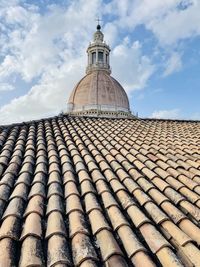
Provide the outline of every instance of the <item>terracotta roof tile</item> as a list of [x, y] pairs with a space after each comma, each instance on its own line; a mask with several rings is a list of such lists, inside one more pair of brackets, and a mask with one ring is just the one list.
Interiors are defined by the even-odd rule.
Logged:
[[100, 210], [94, 209], [96, 210], [92, 210], [89, 214], [89, 219], [91, 224], [92, 230], [93, 235], [96, 235], [103, 230], [107, 229], [108, 230], [110, 231], [111, 229], [106, 220], [104, 216]]
[[71, 266], [71, 260], [69, 252], [69, 246], [67, 240], [61, 235], [53, 235], [48, 239], [47, 252], [47, 266], [51, 267], [56, 266], [59, 264], [65, 264], [65, 266]]
[[30, 213], [26, 218], [23, 226], [23, 230], [21, 235], [20, 240], [22, 240], [29, 236], [33, 236], [35, 237], [42, 238], [42, 223], [40, 215], [36, 213]]
[[34, 196], [38, 195], [44, 197], [46, 196], [45, 189], [45, 185], [43, 183], [39, 182], [36, 183], [35, 182], [32, 186], [28, 196], [29, 199], [33, 197]]
[[199, 122], [183, 122], [173, 121], [87, 118], [62, 116], [51, 119], [5, 127], [0, 130], [0, 265], [11, 266], [75, 266], [79, 267], [94, 266], [167, 266], [199, 266], [199, 258], [200, 230], [199, 226], [200, 218], [200, 178], [199, 139], [200, 135]]
[[28, 201], [27, 206], [24, 213], [24, 217], [34, 212], [42, 216], [43, 216], [44, 212], [44, 198], [41, 196], [37, 195], [33, 197]]
[[72, 240], [72, 249], [73, 261], [75, 266], [80, 266], [80, 265], [88, 260], [91, 260], [95, 262], [98, 261], [98, 258], [95, 250], [88, 235], [82, 234], [83, 233], [79, 233], [73, 237]]
[[44, 257], [42, 248], [42, 244], [41, 240], [37, 238], [32, 236], [29, 236], [23, 240], [21, 249], [21, 253], [20, 257], [19, 266], [43, 266], [44, 264]]
[[0, 230], [0, 239], [6, 238], [10, 238], [16, 240], [18, 240], [19, 239], [21, 223], [20, 224], [20, 219], [14, 216], [8, 216], [2, 223]]
[[7, 217], [12, 215], [17, 217], [20, 218], [22, 217], [23, 213], [24, 206], [24, 202], [21, 198], [15, 197], [17, 198], [13, 198], [9, 203], [2, 217], [2, 219], [8, 218]]
[[13, 243], [13, 240], [9, 238], [2, 238], [4, 239], [0, 240], [0, 261], [1, 265], [4, 264], [6, 266], [15, 266], [16, 262], [16, 245], [14, 241]]
[[184, 218], [185, 220], [186, 216], [184, 213], [174, 206], [173, 205], [172, 203], [166, 201], [162, 203], [161, 206], [163, 209], [168, 215], [175, 223], [180, 223]]
[[[165, 247], [157, 252], [157, 256], [159, 259], [162, 265], [165, 266], [180, 267], [184, 266], [174, 254], [168, 247]], [[187, 266], [186, 264], [185, 266]]]
[[0, 199], [6, 201], [9, 199], [10, 191], [10, 187], [9, 186], [5, 184], [1, 184], [0, 187]]
[[63, 235], [65, 238], [67, 235], [67, 234], [66, 230], [65, 225], [62, 214], [60, 212], [56, 211], [50, 213], [47, 220], [47, 227], [45, 236], [47, 239], [51, 237], [51, 236], [56, 234]]
[[130, 217], [130, 218], [134, 225], [138, 228], [143, 225], [143, 224], [151, 222], [150, 221], [150, 219], [146, 217], [144, 213], [136, 206], [134, 205], [130, 205], [127, 210], [127, 212]]
[[[96, 236], [97, 240], [97, 245], [99, 246], [101, 253], [102, 258], [105, 263], [111, 256], [118, 255], [123, 255], [121, 250], [120, 250], [119, 246], [114, 238], [112, 234], [109, 230], [105, 229], [99, 231]], [[122, 262], [124, 262], [124, 267], [125, 265], [126, 267], [125, 263], [126, 264], [125, 260], [122, 259]]]
[[27, 184], [26, 186], [24, 183], [21, 183], [17, 185], [16, 186], [13, 191], [9, 199], [12, 200], [13, 198], [17, 198], [15, 197], [21, 198], [25, 201], [27, 200], [28, 190]]
[[76, 235], [76, 234], [81, 233], [88, 235], [89, 235], [89, 231], [87, 227], [86, 221], [82, 212], [76, 210], [76, 211], [70, 213], [69, 216], [69, 225], [70, 229], [69, 230], [70, 238], [74, 238], [72, 237]]
[[46, 212], [46, 216], [48, 216], [51, 212], [56, 211], [60, 211], [58, 212], [64, 213], [63, 200], [59, 195], [52, 195], [48, 200]]
[[69, 215], [72, 211], [76, 211], [83, 212], [82, 206], [80, 200], [80, 198], [76, 195], [71, 195], [67, 198], [66, 203], [66, 213]]
[[157, 253], [160, 250], [165, 247], [171, 247], [170, 243], [159, 233], [160, 232], [156, 230], [154, 226], [148, 223], [146, 223], [140, 226], [140, 230], [142, 234], [145, 239], [145, 240], [153, 253]]
[[29, 187], [31, 183], [32, 179], [32, 175], [31, 175], [27, 172], [23, 173], [18, 176], [18, 178], [15, 183], [15, 186], [21, 183], [23, 183], [25, 185]]
[[198, 226], [197, 226], [188, 219], [186, 218], [182, 220], [181, 221], [179, 224], [180, 229], [181, 229], [190, 237], [195, 241], [196, 241], [199, 246], [200, 242], [200, 230]]

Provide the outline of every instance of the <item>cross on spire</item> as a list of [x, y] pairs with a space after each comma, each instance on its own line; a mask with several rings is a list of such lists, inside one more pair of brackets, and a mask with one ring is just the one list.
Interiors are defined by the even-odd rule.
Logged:
[[102, 20], [99, 18], [99, 15], [96, 20], [98, 22], [98, 26]]

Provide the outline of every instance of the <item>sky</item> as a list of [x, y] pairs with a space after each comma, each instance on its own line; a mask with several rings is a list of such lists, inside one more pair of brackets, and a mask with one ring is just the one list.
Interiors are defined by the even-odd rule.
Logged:
[[7, 124], [49, 117], [67, 111], [67, 101], [71, 91], [76, 84], [85, 74], [87, 59], [86, 50], [96, 29], [96, 21], [99, 16], [105, 41], [110, 45], [112, 50], [110, 55], [112, 71], [112, 76], [118, 80], [125, 89], [129, 97], [131, 110], [140, 117], [175, 119], [200, 120], [200, 0], [90, 0], [0, 0], [0, 124]]

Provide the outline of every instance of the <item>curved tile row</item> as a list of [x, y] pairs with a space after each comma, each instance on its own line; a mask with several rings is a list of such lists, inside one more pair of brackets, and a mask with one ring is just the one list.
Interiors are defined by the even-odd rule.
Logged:
[[117, 119], [84, 118], [63, 116], [15, 126], [1, 127], [0, 133], [0, 265], [6, 266], [104, 266], [199, 266], [200, 258], [200, 252], [198, 247], [200, 243], [200, 231], [199, 227], [200, 217], [200, 128], [198, 122], [189, 122]]

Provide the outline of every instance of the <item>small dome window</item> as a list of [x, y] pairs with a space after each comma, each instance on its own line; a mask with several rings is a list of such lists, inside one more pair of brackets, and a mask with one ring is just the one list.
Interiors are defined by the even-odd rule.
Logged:
[[108, 65], [108, 54], [106, 52], [106, 62]]
[[103, 62], [103, 52], [99, 51], [98, 54], [98, 60], [99, 62]]
[[95, 64], [96, 62], [96, 52], [93, 52], [92, 55], [92, 64]]

